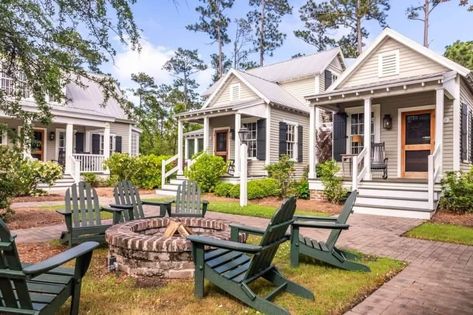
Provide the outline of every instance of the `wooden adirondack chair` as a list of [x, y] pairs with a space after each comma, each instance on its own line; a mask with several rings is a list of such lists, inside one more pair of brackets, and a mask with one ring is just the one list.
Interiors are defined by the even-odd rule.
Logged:
[[[291, 265], [296, 268], [299, 264], [299, 258], [300, 254], [305, 255], [334, 266], [347, 270], [370, 271], [369, 267], [359, 263], [355, 262], [359, 257], [351, 253], [339, 249], [335, 246], [342, 231], [348, 229], [349, 225], [346, 223], [352, 211], [357, 195], [356, 189], [349, 196], [345, 203], [341, 213], [337, 218], [329, 217], [319, 217], [295, 216], [295, 221], [291, 227]], [[326, 242], [322, 242], [300, 235], [300, 228], [308, 228], [330, 229], [331, 232]]]
[[122, 221], [122, 212], [133, 212], [133, 206], [122, 207], [118, 208], [113, 205], [109, 207], [100, 206], [96, 191], [89, 183], [79, 182], [78, 184], [74, 184], [66, 191], [65, 198], [65, 211], [56, 211], [64, 216], [67, 229], [61, 236], [61, 241], [67, 242], [69, 246], [80, 243], [84, 241], [96, 241], [101, 243], [105, 243], [105, 230], [113, 225], [111, 224], [104, 224], [99, 213], [102, 211], [113, 213], [113, 224], [116, 224]]
[[[313, 301], [314, 295], [309, 290], [285, 278], [272, 263], [274, 257], [281, 243], [287, 241], [289, 237], [286, 232], [292, 222], [296, 206], [296, 198], [289, 198], [273, 216], [270, 222], [265, 230], [237, 225], [232, 225], [232, 242], [203, 236], [189, 236], [193, 246], [193, 254], [195, 266], [195, 297], [202, 298], [204, 294], [204, 277], [208, 280], [237, 299], [263, 313], [276, 315], [283, 314], [289, 314], [288, 311], [271, 302], [275, 296], [283, 291], [287, 291]], [[257, 296], [248, 285], [259, 278], [264, 278], [277, 287], [265, 297]], [[240, 232], [263, 235], [259, 245], [242, 244], [236, 241]], [[206, 250], [209, 246], [215, 249]]]
[[114, 194], [115, 204], [110, 205], [117, 208], [127, 209], [131, 206], [133, 207], [132, 216], [130, 218], [130, 212], [127, 211], [123, 213], [123, 220], [128, 221], [136, 219], [144, 219], [145, 217], [143, 205], [158, 206], [160, 207], [160, 212], [158, 216], [150, 216], [147, 218], [158, 217], [164, 217], [166, 214], [168, 202], [160, 202], [142, 201], [140, 197], [139, 190], [129, 181], [125, 180], [121, 181], [115, 186], [113, 194]]
[[[0, 255], [1, 259], [0, 268], [0, 314], [56, 314], [61, 306], [71, 297], [71, 305], [70, 314], [78, 314], [80, 298], [81, 280], [89, 266], [93, 251], [99, 244], [95, 242], [86, 242], [57, 255], [36, 264], [21, 264], [14, 239], [4, 222], [0, 218]], [[57, 268], [72, 260], [75, 260], [75, 268]]]
[[[167, 209], [169, 217], [204, 217], [208, 207], [208, 201], [204, 200], [201, 201], [201, 193], [199, 187], [195, 181], [188, 180], [184, 180], [179, 186], [177, 191], [176, 200], [168, 202], [163, 202], [163, 203]], [[171, 203], [174, 203], [175, 205], [174, 209], [172, 209]]]
[[383, 173], [383, 179], [387, 179], [388, 177], [388, 159], [385, 155], [385, 143], [383, 142], [381, 143], [372, 143], [371, 156], [371, 170], [381, 170]]

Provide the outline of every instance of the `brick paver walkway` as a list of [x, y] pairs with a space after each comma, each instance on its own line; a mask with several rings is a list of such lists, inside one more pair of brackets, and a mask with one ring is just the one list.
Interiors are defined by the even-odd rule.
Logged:
[[[365, 253], [381, 256], [386, 256], [406, 261], [410, 264], [400, 273], [347, 313], [347, 315], [372, 314], [473, 314], [473, 246], [467, 246], [405, 238], [399, 235], [421, 223], [420, 220], [353, 214], [349, 221], [351, 228], [342, 234], [339, 245], [360, 250]], [[17, 235], [17, 242], [30, 242], [45, 241], [58, 238], [64, 228], [63, 224], [53, 226], [14, 231]], [[266, 219], [209, 212], [208, 217], [222, 219], [261, 227], [265, 227], [267, 223]], [[303, 234], [318, 239], [325, 239], [328, 231], [304, 230]]]

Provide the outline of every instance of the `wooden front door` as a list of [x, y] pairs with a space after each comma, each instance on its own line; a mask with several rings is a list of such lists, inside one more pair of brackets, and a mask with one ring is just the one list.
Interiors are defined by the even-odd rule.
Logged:
[[226, 162], [229, 157], [228, 150], [229, 149], [228, 140], [229, 131], [227, 130], [216, 130], [215, 133], [215, 139], [214, 154], [217, 156], [221, 156]]
[[435, 147], [435, 110], [425, 110], [423, 111], [406, 112], [402, 113], [401, 129], [401, 165], [402, 177], [415, 178], [427, 178], [428, 164], [428, 157], [433, 151]]
[[33, 131], [33, 135], [31, 145], [31, 156], [36, 159], [43, 161], [44, 161], [45, 149], [45, 134], [44, 130], [36, 129]]

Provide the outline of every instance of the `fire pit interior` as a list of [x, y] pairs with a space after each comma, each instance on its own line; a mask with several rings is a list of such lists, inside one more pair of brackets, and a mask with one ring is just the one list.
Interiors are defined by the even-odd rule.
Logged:
[[[155, 276], [163, 278], [188, 278], [193, 277], [194, 269], [191, 250], [191, 242], [186, 239], [186, 235], [204, 235], [226, 240], [230, 240], [230, 228], [226, 223], [220, 220], [201, 218], [155, 218], [151, 219], [139, 220], [113, 226], [106, 231], [106, 240], [109, 245], [109, 255], [115, 257], [119, 270], [135, 276]], [[246, 241], [246, 234], [240, 234], [240, 242]]]

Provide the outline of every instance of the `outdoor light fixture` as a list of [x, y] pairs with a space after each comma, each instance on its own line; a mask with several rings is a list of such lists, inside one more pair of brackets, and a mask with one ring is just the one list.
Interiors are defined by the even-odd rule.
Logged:
[[55, 139], [55, 132], [50, 132], [49, 137], [50, 141], [54, 141]]
[[387, 114], [385, 116], [384, 114], [383, 123], [383, 128], [388, 130], [392, 129], [392, 119], [391, 115]]
[[240, 141], [242, 144], [247, 142], [249, 134], [249, 132], [248, 128], [244, 127], [241, 127], [238, 132], [238, 134]]

